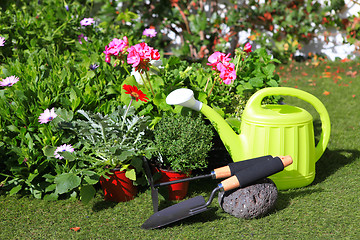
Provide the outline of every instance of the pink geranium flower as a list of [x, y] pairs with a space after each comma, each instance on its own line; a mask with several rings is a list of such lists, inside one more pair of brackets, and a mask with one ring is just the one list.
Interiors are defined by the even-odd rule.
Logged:
[[217, 70], [217, 66], [219, 62], [226, 63], [230, 61], [231, 59], [230, 57], [229, 59], [230, 53], [226, 55], [226, 54], [219, 52], [215, 52], [211, 55], [210, 55], [208, 59], [209, 63], [206, 64], [213, 67], [212, 68], [213, 70]]
[[64, 158], [59, 154], [59, 152], [63, 152], [67, 151], [70, 152], [74, 152], [74, 148], [69, 144], [70, 145], [64, 144], [56, 148], [55, 153], [54, 151], [55, 158], [62, 159]]
[[230, 63], [231, 58], [229, 58], [230, 54], [225, 54], [220, 52], [216, 52], [209, 56], [207, 65], [212, 66], [213, 70], [218, 72], [219, 73], [219, 77], [222, 79], [225, 84], [230, 84], [236, 79], [236, 75], [235, 66], [233, 63]]
[[109, 63], [110, 63], [111, 57], [112, 56], [116, 56], [118, 57], [125, 53], [126, 50], [128, 46], [128, 40], [126, 36], [124, 36], [123, 39], [119, 39], [115, 38], [110, 42], [108, 46], [105, 46], [105, 51], [103, 52], [105, 55], [105, 61]]
[[96, 23], [95, 22], [93, 18], [84, 18], [84, 19], [80, 21], [80, 24], [83, 26], [88, 26], [94, 24], [92, 23]]
[[19, 81], [19, 78], [15, 76], [12, 76], [8, 77], [4, 79], [1, 81], [0, 82], [0, 86], [6, 87], [7, 86], [11, 86], [15, 84], [15, 83]]
[[56, 115], [54, 108], [50, 109], [52, 110], [47, 109], [42, 113], [40, 115], [38, 119], [39, 119], [40, 124], [47, 123], [51, 121], [56, 117], [57, 117], [57, 113]]
[[155, 29], [153, 28], [148, 28], [143, 31], [143, 35], [153, 38], [151, 37], [155, 37], [157, 33]]
[[151, 59], [152, 60], [158, 60], [160, 59], [160, 55], [157, 49], [153, 49], [153, 48], [148, 46], [146, 43], [142, 42], [131, 47], [127, 50], [129, 53], [127, 57], [127, 62], [128, 64], [132, 64], [132, 67], [134, 67], [136, 71], [148, 71], [149, 69]]
[[221, 72], [220, 70], [220, 77], [226, 85], [227, 84], [231, 84], [236, 78], [235, 65], [233, 63], [229, 63], [227, 66], [223, 65], [222, 70]]

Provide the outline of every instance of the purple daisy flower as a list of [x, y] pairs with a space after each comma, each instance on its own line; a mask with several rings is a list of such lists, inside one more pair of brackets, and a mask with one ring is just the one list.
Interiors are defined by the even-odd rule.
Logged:
[[19, 81], [19, 78], [15, 76], [11, 76], [9, 77], [8, 77], [4, 79], [0, 82], [0, 86], [6, 87], [7, 86], [11, 86], [15, 84], [15, 83]]
[[81, 45], [82, 43], [81, 39], [83, 38], [86, 42], [88, 41], [88, 37], [83, 34], [81, 34], [78, 36], [78, 40]]
[[4, 37], [0, 37], [0, 46], [4, 46], [5, 40], [5, 38]]
[[80, 21], [80, 24], [83, 26], [87, 26], [91, 25], [95, 22], [93, 18], [84, 18], [84, 19]]
[[40, 124], [47, 123], [51, 121], [56, 117], [57, 117], [57, 113], [56, 115], [54, 108], [50, 109], [52, 110], [47, 109], [41, 114], [40, 115], [38, 119], [39, 119]]
[[96, 64], [92, 64], [89, 66], [90, 70], [94, 70], [93, 71], [99, 67], [100, 66]]
[[145, 29], [143, 32], [143, 35], [153, 38], [151, 37], [155, 37], [157, 33], [155, 29], [151, 28], [147, 28], [149, 29]]
[[59, 154], [59, 152], [63, 152], [67, 151], [72, 153], [73, 151], [74, 153], [74, 148], [69, 144], [70, 145], [64, 144], [58, 147], [57, 148], [54, 153], [55, 157], [55, 158], [62, 159], [64, 158]]

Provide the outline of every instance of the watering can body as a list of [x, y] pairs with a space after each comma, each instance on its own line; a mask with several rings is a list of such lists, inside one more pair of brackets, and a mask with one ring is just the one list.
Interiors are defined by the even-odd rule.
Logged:
[[[290, 155], [293, 159], [293, 164], [287, 167], [281, 172], [270, 176], [279, 190], [302, 187], [310, 184], [315, 179], [315, 163], [321, 156], [325, 150], [330, 137], [330, 119], [325, 107], [317, 98], [306, 92], [294, 88], [278, 87], [261, 89], [257, 92], [248, 100], [242, 116], [241, 128], [241, 132], [238, 136], [220, 115], [210, 107], [195, 100], [195, 102], [188, 101], [184, 106], [192, 108], [201, 112], [210, 119], [228, 151], [234, 162], [266, 155]], [[319, 113], [322, 124], [322, 131], [320, 139], [316, 147], [315, 145], [313, 123], [313, 118], [310, 113], [303, 109], [298, 107], [286, 105], [261, 105], [262, 101], [266, 96], [283, 95], [296, 97], [310, 103], [315, 109]]]

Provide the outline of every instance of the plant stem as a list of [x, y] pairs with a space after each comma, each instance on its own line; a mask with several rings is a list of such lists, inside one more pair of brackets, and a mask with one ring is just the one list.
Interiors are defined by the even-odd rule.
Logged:
[[206, 85], [204, 89], [204, 91], [205, 93], [209, 82], [211, 78], [210, 76], [207, 81]]
[[131, 75], [129, 71], [125, 65], [124, 67], [124, 62], [122, 62], [122, 65], [123, 67], [126, 71], [128, 75]]
[[121, 128], [122, 130], [126, 119], [126, 117], [128, 112], [133, 100], [132, 96], [129, 104], [124, 114], [122, 123]]
[[235, 73], [237, 73], [239, 64], [240, 63], [240, 59], [242, 59], [242, 54], [240, 54], [238, 58], [238, 61], [237, 61]]
[[214, 82], [210, 91], [207, 97], [209, 97], [211, 95], [212, 91], [214, 88], [215, 84], [217, 80], [217, 77], [216, 79], [215, 77]]
[[149, 78], [148, 71], [145, 71], [147, 80], [148, 80], [150, 88], [154, 98], [155, 98], [155, 96], [151, 83]]
[[143, 77], [140, 71], [139, 73], [144, 84], [146, 90], [148, 91], [148, 89], [146, 83], [146, 82]]

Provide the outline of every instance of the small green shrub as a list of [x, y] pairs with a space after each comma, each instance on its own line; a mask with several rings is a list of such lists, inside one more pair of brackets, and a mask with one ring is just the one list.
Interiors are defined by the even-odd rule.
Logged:
[[195, 169], [199, 169], [207, 167], [207, 154], [210, 150], [212, 146], [212, 140], [213, 134], [212, 127], [206, 124], [200, 115], [197, 117], [178, 115], [173, 115], [162, 118], [160, 122], [156, 126], [154, 132], [154, 140], [157, 148], [162, 157], [163, 158], [159, 160], [162, 165], [162, 167], [170, 169], [175, 171], [188, 172]]

